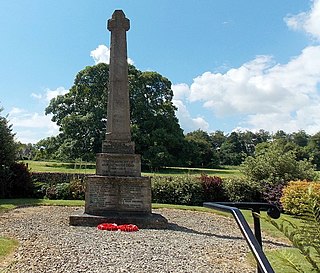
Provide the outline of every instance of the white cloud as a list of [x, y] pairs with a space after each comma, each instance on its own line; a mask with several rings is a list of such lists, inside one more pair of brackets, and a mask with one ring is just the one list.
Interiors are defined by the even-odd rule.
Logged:
[[48, 101], [49, 101], [54, 98], [58, 96], [59, 95], [64, 95], [70, 91], [68, 90], [63, 87], [58, 87], [57, 89], [53, 90], [47, 89], [45, 90], [45, 94], [44, 96], [47, 102]]
[[192, 118], [185, 105], [181, 100], [172, 100], [173, 104], [177, 107], [177, 110], [176, 115], [179, 121], [180, 125], [184, 130], [185, 133], [200, 129], [206, 131], [208, 131], [209, 127], [209, 123], [202, 117], [200, 117]]
[[184, 83], [179, 83], [181, 84], [175, 84], [171, 86], [174, 95], [174, 99], [177, 100], [182, 100], [188, 97], [189, 97], [190, 93], [190, 89], [188, 85]]
[[90, 56], [94, 59], [95, 64], [101, 63], [105, 63], [109, 64], [110, 54], [110, 50], [107, 46], [103, 45], [99, 45], [98, 47], [90, 52]]
[[47, 115], [36, 113], [32, 113], [26, 110], [17, 108], [13, 108], [9, 113], [8, 120], [13, 126], [13, 130], [16, 134], [16, 138], [20, 141], [24, 143], [35, 143], [41, 139], [58, 134], [59, 128], [55, 123], [51, 121], [51, 115]]
[[39, 94], [33, 93], [31, 94], [31, 98], [32, 97], [40, 101], [47, 103], [52, 99], [58, 96], [59, 95], [64, 95], [69, 92], [69, 90], [64, 88], [65, 87], [58, 87], [58, 88], [54, 90], [48, 89], [50, 88], [45, 89], [43, 93], [37, 93]]
[[32, 93], [31, 96], [32, 97], [36, 99], [41, 100], [42, 99], [42, 95], [40, 94]]
[[[102, 63], [104, 63], [109, 64], [110, 56], [110, 50], [107, 46], [103, 45], [99, 45], [98, 47], [90, 52], [90, 56], [94, 59], [95, 64]], [[132, 59], [128, 58], [128, 63], [133, 65], [134, 63]]]
[[320, 0], [315, 0], [311, 9], [309, 12], [303, 12], [296, 15], [290, 15], [285, 18], [285, 22], [286, 22], [288, 26], [294, 30], [303, 30], [314, 38], [318, 40], [320, 40]]
[[[51, 121], [52, 115], [46, 115], [43, 113], [33, 112], [29, 110], [13, 107], [9, 113], [8, 117], [9, 121], [13, 126], [13, 130], [16, 134], [16, 138], [23, 143], [35, 143], [44, 138], [56, 135], [59, 133], [59, 128], [55, 123]], [[59, 95], [63, 95], [70, 91], [62, 87], [58, 87], [56, 90], [46, 89], [41, 93], [37, 94], [32, 92], [31, 97], [36, 99], [43, 103], [47, 104], [51, 99], [56, 97]]]
[[[293, 131], [303, 129], [311, 131], [320, 130], [320, 120], [314, 118], [314, 113], [320, 110], [318, 106], [320, 103], [320, 90], [318, 90], [320, 82], [320, 46], [311, 46], [304, 49], [300, 55], [292, 59], [285, 65], [275, 64], [271, 57], [265, 56], [260, 56], [238, 68], [231, 69], [224, 74], [207, 72], [196, 78], [190, 88], [191, 92], [189, 98], [191, 102], [200, 101], [203, 103], [203, 107], [210, 109], [218, 116], [223, 117], [230, 115], [247, 115], [246, 124], [257, 129], [263, 128], [272, 131], [283, 129], [289, 131]], [[309, 110], [309, 115], [304, 113]]]
[[172, 100], [173, 104], [177, 107], [176, 115], [179, 121], [181, 127], [184, 129], [185, 133], [200, 129], [207, 131], [209, 128], [209, 123], [202, 117], [200, 117], [192, 118], [186, 106], [183, 101], [184, 101], [189, 97], [190, 93], [190, 89], [188, 85], [184, 83], [180, 83], [182, 84], [176, 84], [172, 85], [172, 89], [174, 94], [174, 99]]

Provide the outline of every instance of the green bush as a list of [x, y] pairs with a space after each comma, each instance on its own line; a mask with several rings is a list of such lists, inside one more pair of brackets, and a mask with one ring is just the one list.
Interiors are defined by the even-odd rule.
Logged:
[[247, 157], [242, 166], [241, 170], [247, 178], [247, 179], [268, 185], [276, 185], [286, 183], [292, 180], [305, 179], [310, 181], [314, 179], [316, 175], [313, 165], [308, 161], [300, 161], [296, 159], [296, 154], [292, 151], [286, 151], [277, 141], [270, 143], [259, 150], [261, 146], [257, 145], [257, 149], [258, 151], [254, 157], [251, 156]]
[[234, 202], [256, 202], [261, 200], [261, 192], [260, 185], [257, 183], [249, 180], [245, 178], [239, 178], [241, 177], [237, 178], [233, 178], [223, 179], [223, 185], [222, 183], [227, 200], [227, 201]]
[[32, 197], [41, 199], [45, 197], [46, 196], [46, 192], [49, 186], [49, 184], [47, 183], [36, 181], [34, 181], [33, 184], [33, 193]]
[[57, 173], [49, 172], [32, 172], [32, 178], [36, 181], [46, 182], [47, 183], [51, 185], [53, 184], [64, 183], [68, 183], [72, 181], [74, 179], [85, 179], [90, 174], [77, 174], [67, 173], [63, 173], [55, 172]]
[[303, 215], [310, 210], [309, 205], [310, 207], [310, 200], [316, 199], [320, 204], [320, 182], [295, 181], [291, 181], [283, 190], [283, 194], [280, 200], [282, 204], [284, 209], [287, 213], [299, 215]]
[[70, 188], [70, 184], [68, 183], [61, 183], [53, 185], [52, 185], [47, 188], [45, 197], [49, 199], [56, 200], [67, 200], [72, 199], [71, 194]]
[[70, 188], [71, 196], [73, 200], [84, 200], [85, 198], [85, 184], [83, 179], [73, 179], [70, 183]]
[[184, 205], [202, 205], [203, 201], [203, 190], [202, 186], [199, 182], [198, 178], [187, 175], [183, 176], [171, 177], [152, 177], [152, 201], [157, 203], [179, 204]]
[[18, 163], [14, 162], [9, 166], [3, 166], [5, 165], [0, 166], [0, 198], [23, 198], [32, 197], [33, 191], [33, 184], [32, 180], [31, 175], [26, 165], [22, 163]]
[[214, 176], [202, 175], [199, 179], [200, 182], [203, 188], [204, 201], [207, 202], [211, 202], [226, 201], [225, 191], [224, 190], [223, 185], [223, 181], [220, 177]]

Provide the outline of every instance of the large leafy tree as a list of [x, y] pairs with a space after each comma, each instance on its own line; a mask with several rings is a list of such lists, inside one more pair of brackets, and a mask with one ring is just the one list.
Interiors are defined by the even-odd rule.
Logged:
[[[128, 79], [129, 77], [130, 105], [132, 128], [132, 137], [136, 144], [136, 152], [142, 154], [142, 162], [152, 167], [158, 167], [164, 165], [171, 165], [178, 162], [180, 152], [183, 145], [183, 133], [178, 123], [175, 113], [176, 109], [172, 103], [173, 93], [171, 89], [171, 82], [166, 78], [155, 72], [142, 72], [130, 65]], [[107, 64], [102, 63], [94, 66], [88, 66], [77, 74], [73, 85], [68, 93], [51, 100], [49, 105], [46, 109], [47, 114], [52, 113], [54, 121], [60, 126], [60, 145], [57, 152], [60, 158], [67, 159], [72, 159], [81, 158], [87, 160], [92, 160], [97, 152], [101, 152], [101, 144], [105, 134], [107, 110], [106, 107], [108, 86], [109, 68]]]

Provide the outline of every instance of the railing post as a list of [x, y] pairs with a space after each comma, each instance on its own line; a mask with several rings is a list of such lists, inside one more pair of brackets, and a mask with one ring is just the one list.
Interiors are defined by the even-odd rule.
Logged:
[[[257, 273], [275, 273], [271, 266], [269, 262], [262, 249], [262, 239], [261, 232], [260, 219], [259, 215], [261, 209], [266, 210], [269, 216], [275, 219], [280, 218], [280, 211], [276, 206], [265, 203], [245, 202], [234, 203], [222, 202], [215, 203], [211, 202], [209, 202], [202, 204], [206, 207], [214, 209], [231, 213], [234, 217], [251, 250], [257, 262]], [[251, 209], [254, 222], [254, 235], [253, 233], [244, 217], [239, 209]]]
[[[256, 238], [262, 249], [262, 238], [261, 231], [260, 216], [259, 218], [260, 213], [260, 209], [256, 207], [252, 209], [252, 214], [254, 222], [254, 234]], [[262, 272], [257, 264], [257, 273], [262, 273]]]

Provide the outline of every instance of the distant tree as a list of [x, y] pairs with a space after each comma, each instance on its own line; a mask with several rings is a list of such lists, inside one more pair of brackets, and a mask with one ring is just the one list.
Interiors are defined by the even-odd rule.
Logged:
[[[17, 146], [15, 143], [14, 138], [14, 134], [12, 131], [12, 125], [9, 125], [8, 122], [7, 118], [3, 116], [0, 116], [0, 167], [4, 168], [5, 166], [9, 166], [14, 162], [16, 158]], [[3, 108], [0, 108], [0, 115], [3, 110]]]
[[218, 166], [219, 164], [217, 153], [213, 148], [210, 137], [207, 132], [203, 131], [201, 129], [188, 133], [185, 137], [189, 150], [188, 158], [189, 166], [194, 167], [209, 167]]
[[244, 143], [241, 139], [240, 134], [237, 132], [232, 132], [227, 138], [225, 142], [221, 145], [220, 153], [221, 163], [223, 165], [239, 165], [242, 163], [246, 156], [246, 149]]
[[[183, 146], [183, 132], [175, 115], [175, 108], [172, 102], [173, 94], [170, 81], [156, 72], [142, 72], [130, 65], [128, 74], [129, 82], [131, 119], [132, 125], [132, 137], [136, 145], [136, 152], [142, 155], [142, 163], [147, 166], [154, 167], [177, 164], [182, 160], [180, 156]], [[51, 100], [45, 112], [54, 114], [52, 120], [56, 122], [60, 127], [61, 134], [59, 136], [61, 140], [58, 156], [62, 158], [91, 160], [95, 159], [95, 154], [101, 151], [102, 141], [105, 136], [105, 123], [107, 114], [106, 103], [107, 99], [109, 68], [107, 64], [102, 63], [91, 67], [87, 67], [77, 74], [74, 84], [68, 93]]]
[[19, 142], [17, 142], [17, 156], [19, 160], [30, 160], [34, 158], [36, 153], [36, 150], [33, 144], [30, 143], [26, 144]]
[[48, 137], [37, 142], [34, 146], [35, 153], [34, 158], [35, 160], [56, 159], [63, 159], [61, 155], [60, 154], [60, 147], [62, 143], [61, 137], [59, 136], [51, 136], [53, 137]]
[[310, 137], [308, 144], [306, 148], [308, 153], [309, 154], [312, 161], [312, 163], [316, 165], [318, 170], [320, 170], [320, 132], [319, 132], [314, 135]]
[[219, 150], [224, 142], [226, 141], [227, 137], [224, 133], [223, 131], [218, 130], [210, 134], [210, 140], [211, 144], [215, 150]]
[[301, 147], [306, 147], [308, 144], [310, 137], [304, 130], [301, 130], [297, 132], [293, 132], [290, 136], [291, 141]]
[[302, 160], [297, 160], [294, 151], [286, 151], [285, 148], [280, 139], [269, 143], [262, 143], [257, 145], [257, 147], [255, 156], [251, 156], [247, 157], [242, 165], [242, 171], [250, 180], [264, 184], [275, 185], [288, 182], [291, 180], [313, 180], [316, 174], [315, 174], [313, 166], [310, 161]]

